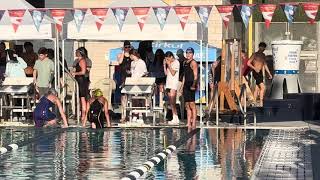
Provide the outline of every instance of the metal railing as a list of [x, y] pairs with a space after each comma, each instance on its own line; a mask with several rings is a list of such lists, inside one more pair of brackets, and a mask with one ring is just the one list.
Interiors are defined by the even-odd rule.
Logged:
[[[62, 66], [64, 69], [64, 73], [66, 73], [70, 78], [72, 80], [73, 86], [75, 90], [72, 94], [72, 112], [73, 116], [75, 114], [77, 119], [77, 123], [79, 126], [80, 120], [80, 102], [79, 91], [79, 87], [77, 82], [75, 78], [73, 77], [68, 68]], [[63, 96], [64, 96], [68, 93], [64, 93], [66, 92], [66, 86], [64, 86], [63, 89]], [[64, 98], [66, 97], [62, 98], [62, 103], [65, 104], [66, 98]], [[66, 80], [64, 77], [64, 82], [62, 83], [66, 84]], [[60, 60], [59, 63], [61, 65], [63, 64]]]
[[[244, 120], [244, 127], [248, 126], [247, 125], [248, 114], [247, 109], [247, 96], [246, 92], [247, 88], [245, 84], [244, 83], [241, 87], [240, 96], [236, 96], [240, 112], [242, 113]], [[211, 115], [211, 111], [213, 107], [214, 104], [215, 106], [215, 112], [216, 110], [215, 116], [216, 126], [219, 126], [219, 95], [218, 88], [217, 84], [214, 88], [213, 93], [213, 97], [215, 102], [209, 104], [208, 118], [210, 119]], [[256, 125], [256, 116], [255, 112], [253, 112], [254, 124], [255, 127]], [[242, 105], [242, 99], [244, 100]], [[212, 99], [211, 102], [213, 101]]]

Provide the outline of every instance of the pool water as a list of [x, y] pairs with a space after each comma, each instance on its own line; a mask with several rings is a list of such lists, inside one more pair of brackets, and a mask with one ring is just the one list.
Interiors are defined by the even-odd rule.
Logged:
[[[2, 146], [12, 143], [23, 144], [18, 150], [0, 155], [0, 179], [120, 179], [145, 162], [159, 152], [166, 146], [173, 144], [178, 140], [187, 136], [189, 130], [176, 128], [138, 129], [117, 129], [91, 130], [75, 128], [66, 130], [62, 130], [54, 129], [42, 131], [31, 129], [0, 129], [0, 135]], [[252, 130], [230, 129], [201, 129], [196, 134], [186, 141], [167, 159], [145, 174], [142, 178], [149, 179], [249, 179], [262, 148], [264, 140], [269, 131], [263, 130], [257, 130], [256, 132]]]

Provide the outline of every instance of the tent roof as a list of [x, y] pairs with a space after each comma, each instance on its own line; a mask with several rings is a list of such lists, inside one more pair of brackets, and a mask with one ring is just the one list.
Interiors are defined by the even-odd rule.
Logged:
[[35, 26], [31, 15], [28, 11], [28, 9], [36, 9], [33, 6], [24, 0], [0, 0], [1, 5], [0, 9], [6, 10], [15, 9], [26, 9], [22, 22], [19, 27], [17, 31], [18, 32], [14, 32], [12, 25], [11, 20], [9, 16], [8, 11], [5, 12], [0, 22], [0, 26], [1, 31], [0, 36], [0, 40], [19, 40], [46, 39], [50, 39], [53, 37], [52, 34], [52, 23], [50, 22], [54, 22], [47, 16], [45, 16], [41, 24], [39, 32], [37, 30]]
[[[157, 19], [152, 9], [149, 10], [148, 17], [144, 26], [143, 31], [140, 30], [136, 16], [133, 13], [131, 9], [129, 9], [128, 13], [121, 32], [120, 31], [117, 23], [112, 11], [109, 10], [104, 24], [98, 32], [95, 22], [95, 19], [90, 10], [88, 10], [81, 28], [79, 33], [76, 27], [74, 21], [68, 23], [67, 39], [77, 39], [100, 40], [109, 40], [113, 41], [124, 40], [199, 40], [197, 33], [200, 25], [195, 22], [188, 20], [184, 30], [183, 31], [181, 27], [180, 22], [173, 9], [171, 9], [168, 15], [166, 25], [165, 23], [164, 28], [162, 31]], [[148, 7], [167, 6], [167, 4], [160, 0], [116, 0], [107, 8], [122, 7]]]

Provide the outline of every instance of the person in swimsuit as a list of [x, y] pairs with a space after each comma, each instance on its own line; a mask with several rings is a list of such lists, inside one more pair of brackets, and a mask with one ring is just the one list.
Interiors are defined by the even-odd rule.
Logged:
[[33, 77], [33, 70], [35, 63], [38, 58], [38, 54], [34, 52], [33, 45], [31, 42], [25, 42], [24, 45], [25, 52], [24, 53], [23, 52], [21, 56], [27, 64], [27, 68], [25, 70], [26, 76], [29, 77]]
[[186, 55], [187, 61], [185, 61], [184, 65], [184, 69], [183, 86], [183, 90], [180, 89], [180, 93], [182, 90], [184, 99], [187, 112], [187, 126], [190, 127], [196, 127], [197, 112], [196, 108], [195, 99], [195, 92], [197, 88], [198, 71], [198, 67], [197, 62], [193, 59], [194, 53], [194, 49], [189, 47], [186, 51]]
[[35, 127], [39, 128], [42, 127], [46, 127], [55, 125], [57, 122], [57, 118], [55, 114], [49, 109], [52, 109], [56, 104], [57, 108], [58, 106], [59, 112], [63, 121], [63, 126], [62, 124], [63, 129], [68, 127], [68, 123], [61, 102], [57, 96], [57, 92], [54, 90], [56, 89], [50, 88], [47, 93], [41, 98], [34, 111], [34, 117]]
[[[123, 45], [123, 52], [119, 54], [118, 54], [117, 58], [120, 68], [121, 81], [120, 84], [120, 92], [124, 84], [127, 77], [130, 77], [131, 61], [129, 52], [131, 49], [131, 44], [130, 42], [126, 40]], [[125, 113], [125, 109], [127, 101], [127, 99], [125, 95], [123, 94], [121, 94], [121, 122], [125, 122], [126, 115]]]
[[108, 103], [107, 99], [103, 97], [103, 94], [101, 90], [99, 89], [97, 89], [93, 91], [93, 97], [88, 100], [87, 107], [87, 116], [88, 120], [91, 124], [91, 128], [96, 129], [96, 128], [101, 129], [99, 128], [104, 128], [104, 121], [108, 122], [107, 123], [107, 127], [111, 127], [109, 114], [108, 111]]
[[83, 124], [81, 125], [85, 126], [86, 112], [86, 104], [87, 106], [86, 97], [87, 97], [89, 93], [88, 86], [87, 78], [85, 76], [87, 67], [86, 62], [86, 54], [84, 48], [85, 47], [81, 47], [76, 50], [76, 55], [78, 63], [76, 64], [75, 68], [75, 72], [72, 73], [78, 83], [80, 100], [81, 100], [81, 119]]
[[269, 79], [272, 79], [272, 76], [265, 61], [265, 55], [261, 52], [255, 52], [257, 53], [253, 54], [247, 63], [248, 66], [253, 70], [252, 73], [256, 81], [256, 85], [254, 93], [254, 99], [256, 100], [259, 93], [260, 101], [260, 106], [263, 106], [263, 102], [265, 87], [263, 80], [264, 80], [263, 73], [263, 68], [265, 69], [269, 76]]

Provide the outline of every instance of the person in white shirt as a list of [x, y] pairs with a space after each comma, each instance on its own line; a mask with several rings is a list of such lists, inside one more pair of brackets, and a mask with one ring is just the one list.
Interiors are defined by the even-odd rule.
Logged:
[[176, 98], [179, 82], [179, 74], [180, 64], [178, 60], [176, 60], [172, 52], [170, 51], [169, 51], [165, 53], [165, 60], [164, 67], [164, 71], [167, 77], [166, 80], [166, 86], [165, 86], [168, 93], [169, 101], [169, 103], [172, 109], [173, 118], [172, 121], [169, 122], [169, 124], [179, 124], [179, 119], [177, 114], [176, 103]]
[[14, 77], [21, 78], [26, 77], [26, 75], [24, 69], [27, 68], [27, 63], [20, 57], [18, 57], [15, 53], [14, 55], [14, 51], [9, 49], [10, 50], [6, 50], [7, 56], [7, 61], [8, 59], [6, 66], [5, 77]]
[[[131, 61], [132, 59], [130, 73], [132, 78], [140, 78], [145, 76], [148, 74], [146, 64], [140, 57], [140, 56], [137, 50], [136, 49], [132, 49], [129, 51], [130, 57]], [[138, 119], [139, 115], [140, 114], [135, 114], [132, 119], [132, 122], [136, 122], [140, 124], [142, 124], [144, 123], [143, 119]], [[135, 107], [143, 106], [143, 101], [139, 100], [135, 100], [132, 102]]]
[[137, 78], [142, 77], [146, 75], [147, 75], [147, 70], [146, 63], [141, 59], [139, 54], [137, 50], [135, 49], [131, 49], [129, 53], [130, 55], [131, 61], [132, 59], [131, 66], [131, 77], [133, 78]]

